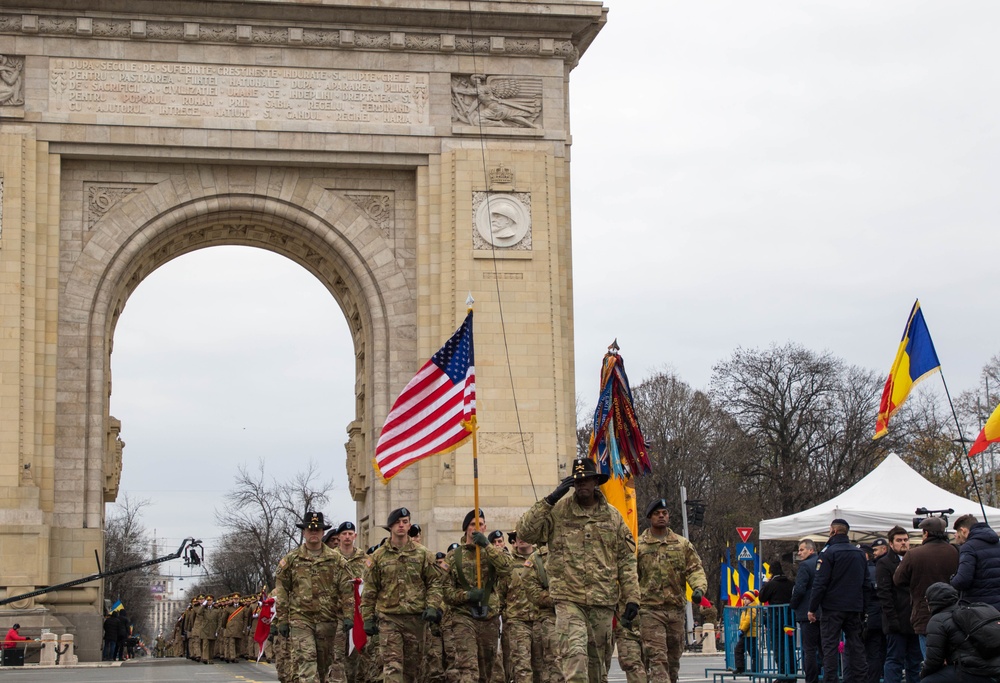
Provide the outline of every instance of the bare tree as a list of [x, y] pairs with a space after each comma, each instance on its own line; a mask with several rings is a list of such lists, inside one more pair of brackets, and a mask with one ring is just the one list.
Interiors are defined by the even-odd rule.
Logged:
[[[105, 569], [111, 570], [141, 563], [150, 558], [148, 534], [141, 521], [142, 510], [150, 504], [149, 499], [134, 499], [124, 492], [118, 503], [112, 506], [106, 516], [104, 565]], [[113, 603], [120, 600], [131, 622], [136, 633], [145, 632], [148, 624], [152, 601], [150, 590], [150, 568], [144, 568], [104, 578], [104, 599]]]

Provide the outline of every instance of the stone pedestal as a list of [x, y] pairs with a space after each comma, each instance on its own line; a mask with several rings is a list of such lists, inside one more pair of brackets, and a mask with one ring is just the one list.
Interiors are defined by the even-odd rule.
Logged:
[[39, 665], [46, 666], [52, 666], [56, 664], [56, 648], [58, 644], [58, 638], [57, 634], [50, 632], [46, 632], [41, 635], [42, 646]]
[[78, 663], [78, 659], [75, 653], [75, 638], [73, 634], [65, 633], [60, 635], [59, 640], [60, 650], [63, 652], [59, 658], [59, 664], [64, 665], [72, 665]]
[[701, 632], [704, 636], [702, 643], [702, 654], [713, 654], [717, 652], [715, 633], [715, 625], [711, 623], [704, 623], [701, 627]]

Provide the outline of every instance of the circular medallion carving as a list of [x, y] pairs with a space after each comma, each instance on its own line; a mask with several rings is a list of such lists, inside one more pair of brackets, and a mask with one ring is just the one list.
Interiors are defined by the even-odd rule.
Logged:
[[487, 243], [499, 248], [512, 247], [521, 241], [530, 230], [530, 214], [526, 206], [516, 196], [508, 194], [490, 194], [479, 206], [476, 212], [476, 228], [479, 234]]

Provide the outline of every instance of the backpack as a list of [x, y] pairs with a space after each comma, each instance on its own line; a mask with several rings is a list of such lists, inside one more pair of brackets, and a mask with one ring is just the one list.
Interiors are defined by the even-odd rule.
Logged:
[[980, 656], [986, 659], [990, 659], [1000, 654], [1000, 611], [987, 603], [972, 603], [960, 601], [952, 613], [954, 623], [974, 646]]

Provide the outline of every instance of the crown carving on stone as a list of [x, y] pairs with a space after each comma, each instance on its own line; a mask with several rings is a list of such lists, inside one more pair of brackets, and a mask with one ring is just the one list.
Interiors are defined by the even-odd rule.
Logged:
[[501, 164], [502, 165], [490, 169], [489, 174], [489, 178], [491, 186], [496, 185], [512, 185], [514, 181], [514, 173], [512, 169]]

